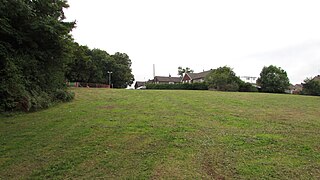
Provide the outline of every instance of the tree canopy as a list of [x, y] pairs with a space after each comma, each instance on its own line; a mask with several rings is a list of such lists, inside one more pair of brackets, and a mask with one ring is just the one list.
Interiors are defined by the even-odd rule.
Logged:
[[278, 67], [271, 65], [267, 67], [265, 67], [263, 68], [257, 81], [257, 83], [260, 87], [261, 85], [261, 90], [262, 92], [279, 93], [284, 93], [290, 84], [287, 75], [286, 71], [285, 71], [279, 67]]
[[316, 80], [315, 78], [308, 78], [304, 80], [302, 94], [309, 95], [320, 96], [320, 80]]
[[75, 26], [75, 22], [66, 22], [63, 10], [68, 7], [67, 0], [1, 0], [0, 11], [0, 112], [5, 111], [23, 110], [28, 111], [35, 110], [47, 107], [57, 101], [67, 101], [73, 98], [72, 93], [67, 92], [65, 83], [66, 79], [83, 82], [90, 82], [107, 83], [107, 71], [112, 71], [113, 81], [114, 87], [125, 87], [133, 82], [133, 76], [131, 72], [131, 61], [126, 53], [117, 53], [110, 55], [105, 51], [98, 49], [92, 50], [85, 46], [81, 46], [74, 42], [70, 33]]
[[74, 27], [75, 22], [65, 22], [64, 18], [63, 8], [67, 8], [68, 4], [63, 0], [50, 1], [46, 0], [2, 0], [0, 8], [0, 54], [1, 64], [0, 74], [1, 78], [0, 83], [0, 110], [22, 109], [27, 111], [40, 108], [57, 99], [56, 93], [60, 93], [64, 91], [64, 80], [65, 64], [69, 61], [70, 47], [72, 39], [69, 33]]
[[75, 43], [75, 49], [73, 59], [68, 65], [68, 69], [66, 73], [66, 80], [75, 82], [98, 83], [109, 84], [108, 72], [112, 72], [111, 84], [116, 88], [124, 88], [133, 83], [134, 79], [131, 68], [131, 60], [127, 54], [118, 52], [113, 55], [110, 55], [105, 51], [99, 49], [95, 49], [91, 50], [86, 46], [81, 46]]
[[205, 80], [206, 83], [208, 83], [209, 87], [220, 91], [238, 91], [239, 89], [239, 87], [242, 82], [239, 77], [236, 76], [236, 75], [230, 67], [224, 66], [225, 67], [220, 67], [211, 71], [207, 76]]
[[192, 73], [195, 71], [190, 68], [189, 67], [183, 68], [180, 66], [178, 68], [178, 75], [180, 75], [182, 77], [184, 73]]

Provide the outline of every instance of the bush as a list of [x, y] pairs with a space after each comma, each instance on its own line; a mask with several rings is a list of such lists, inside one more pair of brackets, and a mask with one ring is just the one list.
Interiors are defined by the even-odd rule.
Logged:
[[239, 91], [239, 86], [236, 82], [232, 82], [232, 83], [226, 85], [225, 87], [225, 91], [230, 91], [234, 92]]
[[38, 92], [34, 91], [32, 91], [30, 99], [31, 101], [31, 106], [29, 110], [30, 111], [36, 111], [42, 109], [44, 109], [50, 107], [52, 103], [52, 99], [48, 94], [43, 91]]
[[208, 85], [205, 83], [190, 83], [192, 84], [186, 83], [181, 83], [177, 84], [147, 84], [146, 87], [148, 89], [164, 89], [181, 90], [208, 90]]
[[255, 87], [250, 83], [244, 83], [244, 82], [240, 84], [239, 87], [239, 91], [242, 92], [258, 92], [258, 89]]
[[[66, 22], [63, 11], [68, 5], [66, 1], [36, 1], [7, 1], [1, 1], [0, 12], [0, 37], [0, 112], [9, 112], [22, 110], [25, 111], [31, 111], [49, 107], [56, 100], [55, 89], [63, 89], [66, 67], [68, 63], [72, 60], [73, 46], [73, 40], [69, 33], [73, 28], [76, 22]], [[71, 96], [60, 96], [62, 92], [57, 97], [67, 101]]]
[[213, 89], [221, 91], [238, 91], [239, 89], [239, 84], [242, 82], [239, 77], [236, 76], [236, 75], [230, 67], [224, 66], [225, 67], [220, 67], [211, 71], [206, 77], [206, 81], [209, 85], [210, 89]]
[[40, 109], [48, 108], [52, 103], [52, 98], [46, 93], [42, 91], [39, 92], [32, 90], [30, 93], [26, 92], [15, 100], [14, 102], [15, 106], [12, 107], [12, 110], [17, 111], [26, 111], [24, 112], [32, 111], [36, 111]]
[[33, 90], [29, 92], [25, 91], [20, 91], [23, 93], [18, 96], [15, 96], [10, 98], [6, 98], [5, 101], [1, 103], [1, 107], [0, 111], [2, 112], [9, 111], [23, 111], [27, 112], [41, 110], [39, 109], [44, 109], [49, 107], [56, 102], [66, 102], [71, 101], [74, 97], [74, 93], [62, 89], [58, 89], [53, 93], [47, 93], [43, 91], [37, 91]]
[[303, 89], [301, 93], [305, 95], [309, 95], [320, 96], [320, 82], [314, 79], [308, 79], [308, 77], [305, 81], [305, 83], [303, 85]]
[[75, 96], [74, 92], [70, 92], [60, 89], [58, 89], [54, 94], [55, 99], [59, 101], [66, 102], [67, 102], [71, 101], [74, 97]]
[[232, 82], [228, 84], [222, 84], [219, 86], [215, 86], [213, 85], [209, 86], [210, 88], [215, 90], [222, 91], [226, 91], [235, 92], [239, 90], [239, 86], [236, 82]]

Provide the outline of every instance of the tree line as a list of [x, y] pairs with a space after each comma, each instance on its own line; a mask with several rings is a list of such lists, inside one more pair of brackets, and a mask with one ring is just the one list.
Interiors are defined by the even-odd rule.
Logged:
[[[248, 92], [257, 91], [256, 87], [249, 83], [244, 82], [238, 77], [236, 75], [230, 67], [224, 66], [225, 67], [220, 67], [211, 71], [208, 75], [205, 80], [209, 87], [217, 90], [226, 91], [244, 91]], [[257, 80], [256, 84], [259, 88], [259, 91], [263, 92], [272, 93], [285, 93], [285, 91], [289, 89], [290, 83], [289, 79], [287, 75], [286, 71], [279, 67], [272, 65], [268, 66], [264, 66], [261, 72], [260, 76]], [[315, 95], [320, 96], [320, 81], [315, 78], [306, 78], [302, 84], [303, 88], [300, 94], [307, 95]]]
[[[116, 88], [124, 88], [133, 83], [134, 79], [131, 68], [132, 63], [129, 57], [126, 53], [120, 53], [118, 52], [112, 55], [108, 54], [106, 51], [98, 49], [90, 49], [86, 46], [82, 46], [75, 43], [74, 45], [76, 48], [74, 54], [73, 61], [67, 64], [67, 68], [66, 72], [65, 77], [67, 81], [75, 82], [94, 83], [112, 84]], [[112, 81], [110, 82], [109, 76], [108, 72], [112, 74], [109, 75], [112, 76]]]
[[[224, 66], [213, 70], [206, 78], [206, 82], [208, 83], [209, 87], [213, 88], [217, 90], [228, 91], [256, 91], [252, 84], [243, 82], [235, 73], [230, 67]], [[287, 88], [289, 87], [290, 83], [287, 74], [284, 70], [278, 67], [272, 65], [263, 68], [257, 81], [257, 85], [262, 89], [259, 90], [263, 92], [276, 93], [284, 93]]]
[[59, 101], [68, 101], [73, 98], [73, 94], [67, 91], [65, 81], [78, 81], [100, 83], [107, 83], [107, 79], [106, 71], [112, 71], [113, 87], [124, 87], [131, 84], [134, 80], [131, 71], [131, 61], [126, 53], [117, 53], [110, 55], [105, 51], [98, 49], [90, 49], [75, 42], [70, 34], [71, 30], [75, 27], [75, 22], [66, 22], [63, 9], [69, 7], [65, 0], [1, 0], [0, 13], [0, 112], [18, 110], [31, 111], [48, 107], [52, 104]]
[[[242, 81], [235, 73], [232, 68], [226, 66], [217, 68], [212, 70], [205, 78], [204, 82], [200, 83], [186, 84], [147, 84], [147, 89], [174, 89], [197, 90], [201, 90], [212, 89], [220, 91], [230, 91], [251, 92], [255, 92], [280, 93], [285, 93], [285, 91], [289, 89], [290, 83], [286, 71], [279, 67], [271, 65], [263, 68], [257, 81], [255, 85], [247, 82]], [[307, 78], [302, 84], [303, 88], [300, 94], [307, 95], [320, 95], [320, 76], [319, 79], [313, 78]], [[185, 73], [190, 73], [194, 72], [189, 68], [178, 67], [178, 75], [182, 76]]]

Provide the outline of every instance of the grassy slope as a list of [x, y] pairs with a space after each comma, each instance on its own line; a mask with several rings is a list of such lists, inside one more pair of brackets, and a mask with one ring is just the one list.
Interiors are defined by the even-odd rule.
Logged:
[[173, 178], [177, 179], [186, 178], [218, 178], [253, 179], [262, 178], [303, 179], [320, 179], [320, 113], [319, 109], [320, 101], [319, 97], [249, 93], [230, 93], [206, 91], [143, 91], [92, 89], [74, 89], [77, 98], [71, 103], [61, 104], [49, 109], [34, 113], [17, 115], [13, 117], [0, 117], [0, 179], [15, 178], [99, 178]]

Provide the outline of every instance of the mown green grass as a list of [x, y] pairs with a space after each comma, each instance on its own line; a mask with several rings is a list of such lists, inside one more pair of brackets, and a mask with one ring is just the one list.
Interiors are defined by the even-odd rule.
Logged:
[[20, 114], [10, 117], [0, 116], [0, 179], [63, 179], [72, 178], [90, 179], [94, 178], [139, 179], [277, 179], [320, 179], [320, 113], [319, 109], [320, 97], [255, 93], [234, 93], [207, 91], [154, 91], [150, 90], [140, 91], [126, 90], [92, 89], [72, 89], [77, 95], [73, 102], [57, 105], [49, 109], [34, 113]]

